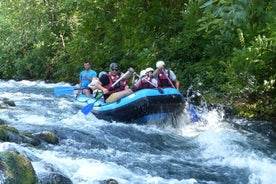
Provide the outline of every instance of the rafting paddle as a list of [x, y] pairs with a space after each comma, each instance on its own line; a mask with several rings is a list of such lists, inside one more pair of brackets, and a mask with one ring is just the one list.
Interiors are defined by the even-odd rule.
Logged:
[[190, 119], [192, 122], [195, 122], [200, 120], [200, 118], [196, 112], [196, 111], [193, 107], [192, 105], [189, 105], [188, 109], [189, 113]]
[[[95, 103], [104, 95], [102, 94], [99, 98], [94, 101], [94, 102], [87, 105], [81, 109], [81, 112], [86, 115], [90, 112], [91, 112], [93, 108]], [[128, 71], [122, 76], [114, 83], [112, 85], [108, 90], [112, 89], [112, 88], [124, 78], [131, 72], [129, 71]]]
[[54, 88], [54, 92], [56, 96], [65, 95], [71, 94], [75, 91], [73, 90], [83, 90], [80, 88], [76, 88], [69, 86], [59, 86]]

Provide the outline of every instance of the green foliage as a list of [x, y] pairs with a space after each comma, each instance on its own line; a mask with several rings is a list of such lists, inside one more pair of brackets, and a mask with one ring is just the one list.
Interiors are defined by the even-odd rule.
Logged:
[[[276, 104], [275, 95], [275, 75], [276, 9], [276, 2], [272, 1], [241, 0], [237, 1], [205, 0], [150, 0], [120, 0], [82, 1], [69, 0], [63, 1], [17, 0], [12, 3], [8, 0], [3, 0], [0, 4], [0, 64], [0, 77], [7, 79], [48, 79], [56, 81], [64, 81], [77, 82], [79, 73], [83, 68], [83, 62], [87, 60], [91, 61], [93, 69], [99, 72], [107, 69], [110, 63], [114, 61], [120, 63], [122, 71], [126, 71], [130, 65], [135, 68], [137, 72], [147, 67], [154, 67], [157, 60], [164, 60], [167, 66], [176, 73], [181, 83], [181, 91], [185, 92], [188, 87], [192, 85], [209, 95], [210, 99], [225, 98], [224, 102], [235, 103], [242, 101], [251, 104], [256, 104], [252, 107], [264, 110], [269, 114], [273, 114], [271, 109], [275, 109]], [[269, 107], [265, 104], [273, 104]]]

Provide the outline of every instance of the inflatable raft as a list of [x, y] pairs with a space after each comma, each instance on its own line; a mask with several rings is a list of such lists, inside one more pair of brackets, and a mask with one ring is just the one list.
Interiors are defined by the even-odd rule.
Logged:
[[76, 96], [74, 103], [77, 106], [83, 108], [89, 104], [93, 104], [93, 107], [91, 111], [97, 118], [112, 122], [113, 121], [129, 123], [136, 122], [140, 123], [144, 123], [150, 120], [155, 119], [162, 119], [166, 118], [175, 117], [182, 113], [185, 106], [185, 101], [183, 96], [177, 89], [173, 88], [154, 88], [152, 89], [142, 89], [120, 99], [120, 100], [110, 103], [105, 103], [103, 99], [96, 99], [92, 97], [88, 97], [82, 94]]

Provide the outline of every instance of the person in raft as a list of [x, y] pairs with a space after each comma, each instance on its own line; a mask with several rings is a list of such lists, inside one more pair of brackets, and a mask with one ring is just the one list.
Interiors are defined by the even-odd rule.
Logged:
[[93, 78], [97, 76], [97, 72], [91, 69], [91, 66], [89, 61], [86, 61], [83, 63], [85, 70], [81, 71], [79, 75], [80, 84], [81, 90], [82, 88], [82, 93], [83, 93], [87, 96], [89, 97], [93, 92], [88, 86], [93, 79]]
[[97, 89], [95, 85], [96, 85], [96, 84], [99, 80], [99, 78], [104, 74], [108, 74], [104, 71], [101, 71], [98, 75], [98, 77], [93, 77], [92, 81], [91, 82], [88, 86], [93, 92], [93, 94], [94, 98], [95, 98], [97, 99], [102, 97], [102, 91]]
[[152, 68], [148, 68], [146, 69], [141, 71], [140, 74], [139, 79], [136, 80], [134, 84], [134, 88], [136, 92], [137, 91], [141, 89], [150, 88], [156, 88], [158, 87], [157, 82], [157, 81], [154, 77], [153, 79], [153, 75], [152, 75], [154, 70]]
[[176, 77], [175, 73], [172, 70], [168, 69], [165, 68], [165, 62], [163, 61], [157, 61], [156, 65], [156, 69], [153, 73], [153, 77], [157, 77], [158, 87], [165, 88], [163, 87], [168, 87], [175, 88], [179, 90], [180, 83], [179, 82]]
[[107, 74], [103, 74], [99, 79], [99, 80], [95, 85], [95, 87], [103, 92], [103, 94], [105, 102], [111, 102], [116, 101], [120, 99], [125, 96], [129, 95], [130, 94], [134, 92], [129, 88], [128, 87], [126, 79], [127, 79], [131, 76], [134, 71], [134, 70], [131, 66], [128, 70], [128, 74], [122, 79], [114, 86], [112, 86], [114, 83], [124, 75], [123, 73], [119, 72], [119, 65], [116, 63], [111, 63], [109, 68], [109, 72]]

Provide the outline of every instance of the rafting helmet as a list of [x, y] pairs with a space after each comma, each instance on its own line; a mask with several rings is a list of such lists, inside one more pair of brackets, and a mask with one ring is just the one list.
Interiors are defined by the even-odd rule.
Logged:
[[119, 68], [119, 65], [116, 63], [114, 62], [110, 64], [110, 68]]
[[140, 73], [140, 77], [147, 75], [146, 74], [146, 70], [141, 70]]
[[146, 68], [145, 72], [146, 70], [146, 74], [148, 72], [153, 72], [155, 70], [153, 68], [149, 67], [150, 68]]
[[164, 61], [157, 61], [156, 66], [158, 68], [159, 68], [165, 65]]

